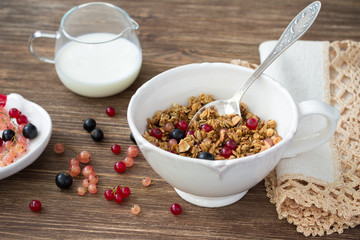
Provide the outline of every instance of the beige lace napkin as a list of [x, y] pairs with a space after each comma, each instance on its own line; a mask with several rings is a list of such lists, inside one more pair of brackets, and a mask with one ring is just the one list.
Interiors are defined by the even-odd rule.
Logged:
[[[300, 154], [294, 158], [281, 160], [275, 169], [265, 180], [268, 196], [275, 205], [280, 219], [286, 218], [289, 222], [297, 226], [297, 231], [302, 232], [305, 236], [330, 234], [335, 232], [342, 233], [344, 229], [360, 224], [360, 89], [360, 43], [351, 41], [324, 42], [298, 41], [273, 63], [266, 72], [284, 85], [293, 96], [296, 102], [311, 99], [319, 99], [336, 107], [342, 113], [336, 132], [332, 140], [327, 144], [308, 153]], [[272, 49], [275, 44], [273, 40], [260, 45], [260, 56], [262, 60]], [[314, 119], [308, 119], [298, 127], [311, 130]], [[254, 68], [255, 66], [239, 60], [234, 60], [233, 63]], [[323, 124], [319, 119], [319, 125]]]

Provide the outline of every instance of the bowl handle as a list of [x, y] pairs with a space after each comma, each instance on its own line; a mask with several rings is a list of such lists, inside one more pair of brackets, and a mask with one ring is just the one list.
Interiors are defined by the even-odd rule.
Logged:
[[283, 158], [288, 158], [293, 157], [300, 153], [309, 151], [316, 148], [325, 143], [328, 142], [333, 135], [336, 129], [337, 121], [340, 117], [339, 111], [333, 107], [325, 103], [318, 100], [308, 100], [298, 104], [299, 122], [303, 120], [306, 117], [314, 115], [320, 115], [326, 118], [327, 122], [325, 127], [308, 135], [304, 137], [297, 137], [300, 135], [298, 130], [292, 143], [288, 149], [284, 152]]

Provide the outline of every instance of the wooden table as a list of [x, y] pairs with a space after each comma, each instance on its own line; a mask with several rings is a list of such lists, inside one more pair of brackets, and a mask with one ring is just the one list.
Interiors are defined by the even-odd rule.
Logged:
[[[228, 62], [236, 58], [259, 63], [258, 47], [261, 42], [278, 38], [291, 19], [311, 1], [271, 0], [254, 1], [236, 0], [156, 0], [108, 1], [123, 8], [140, 24], [138, 34], [143, 50], [143, 64], [140, 74], [134, 84], [125, 91], [109, 98], [93, 99], [79, 96], [66, 89], [58, 78], [53, 65], [40, 62], [30, 55], [27, 44], [29, 35], [36, 30], [57, 30], [62, 15], [74, 6], [88, 1], [62, 0], [0, 0], [0, 90], [2, 94], [18, 93], [44, 107], [51, 116], [53, 123], [53, 133], [49, 144], [42, 155], [30, 166], [16, 174], [0, 181], [0, 239], [210, 239], [305, 239], [303, 235], [296, 232], [296, 228], [285, 220], [279, 220], [274, 205], [267, 199], [263, 181], [253, 188], [242, 200], [227, 207], [211, 209], [195, 206], [182, 200], [169, 185], [154, 172], [141, 154], [135, 158], [135, 164], [123, 174], [117, 174], [113, 169], [113, 162], [124, 159], [126, 148], [132, 144], [129, 138], [130, 131], [126, 118], [127, 107], [131, 97], [140, 86], [154, 76], [172, 67], [195, 62]], [[317, 21], [303, 39], [308, 40], [340, 40], [349, 39], [360, 41], [360, 2], [356, 0], [325, 0]], [[60, 141], [78, 151], [85, 150], [91, 152], [94, 159], [90, 162], [100, 177], [97, 195], [77, 196], [76, 189], [81, 183], [81, 178], [76, 178], [70, 190], [60, 190], [55, 184], [55, 175], [61, 171], [68, 171], [68, 160], [75, 155], [69, 150], [59, 156], [53, 152], [53, 145]], [[132, 191], [131, 196], [121, 205], [105, 200], [103, 194], [105, 190], [118, 184], [130, 187]], [[105, 134], [104, 142], [95, 143], [82, 128], [82, 121], [90, 117], [95, 118]], [[321, 239], [360, 239], [360, 226], [345, 231], [342, 235], [334, 234]], [[41, 200], [43, 207], [40, 213], [31, 212], [27, 204], [33, 199]], [[184, 212], [179, 216], [173, 216], [168, 209], [173, 202], [181, 203]], [[113, 143], [121, 144], [123, 150], [120, 155], [115, 155], [109, 150]], [[144, 176], [152, 177], [155, 183], [146, 189], [140, 182]], [[129, 211], [134, 203], [141, 205], [141, 214], [134, 217]], [[43, 51], [53, 54], [53, 42], [41, 42]], [[111, 118], [105, 114], [105, 107], [110, 105], [116, 108], [116, 116]]]

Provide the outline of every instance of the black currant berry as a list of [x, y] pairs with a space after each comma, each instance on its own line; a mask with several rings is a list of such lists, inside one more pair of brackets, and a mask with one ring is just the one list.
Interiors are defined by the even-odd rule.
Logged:
[[85, 120], [83, 124], [83, 127], [86, 131], [90, 132], [95, 129], [96, 125], [96, 121], [94, 119], [90, 118], [89, 118]]
[[55, 180], [57, 186], [61, 189], [66, 189], [70, 187], [72, 185], [73, 179], [70, 174], [63, 172], [61, 172], [57, 174]]
[[32, 139], [36, 138], [37, 134], [38, 136], [38, 131], [36, 127], [32, 123], [28, 123], [23, 129], [23, 133], [24, 137], [29, 138], [27, 139]]
[[137, 144], [135, 139], [133, 135], [133, 133], [131, 133], [130, 136], [130, 140], [135, 144]]
[[4, 142], [8, 141], [13, 140], [14, 136], [15, 136], [15, 132], [14, 131], [10, 129], [5, 129], [7, 130], [4, 130], [2, 134], [2, 138]]
[[183, 130], [179, 129], [174, 129], [170, 134], [170, 136], [169, 134], [170, 139], [176, 139], [178, 142], [185, 137], [185, 132]]
[[210, 160], [214, 160], [214, 155], [208, 152], [203, 152], [199, 153], [199, 154], [197, 158], [202, 159]]
[[91, 131], [91, 136], [93, 140], [99, 142], [100, 140], [101, 142], [104, 137], [104, 135], [101, 129], [99, 129], [95, 128], [95, 129]]

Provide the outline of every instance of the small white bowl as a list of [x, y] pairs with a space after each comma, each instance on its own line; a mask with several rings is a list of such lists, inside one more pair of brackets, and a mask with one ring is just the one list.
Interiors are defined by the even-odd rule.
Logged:
[[52, 123], [51, 119], [49, 115], [42, 107], [35, 103], [25, 99], [19, 94], [12, 93], [7, 96], [7, 101], [5, 107], [6, 111], [12, 108], [18, 108], [22, 113], [28, 117], [29, 121], [37, 127], [38, 133], [37, 137], [29, 141], [28, 148], [27, 152], [23, 156], [13, 163], [5, 167], [0, 168], [0, 180], [10, 176], [20, 171], [28, 166], [36, 160], [41, 154], [47, 146], [51, 136], [52, 130]]
[[[276, 81], [264, 74], [254, 82], [245, 95], [242, 101], [248, 106], [249, 110], [264, 120], [274, 119], [277, 123], [277, 130], [283, 140], [272, 148], [254, 155], [236, 159], [212, 161], [185, 157], [165, 151], [155, 146], [142, 137], [147, 125], [147, 118], [151, 118], [159, 110], [164, 110], [170, 107], [172, 103], [187, 105], [189, 97], [198, 96], [204, 92], [213, 95], [215, 99], [229, 99], [254, 71], [250, 69], [225, 63], [202, 63], [200, 64], [191, 64], [168, 70], [154, 77], [137, 90], [129, 104], [127, 117], [130, 128], [139, 147], [144, 156], [154, 170], [171, 185], [182, 198], [196, 205], [207, 207], [219, 207], [228, 205], [237, 201], [243, 197], [249, 189], [262, 180], [276, 165], [284, 154], [292, 155], [307, 150], [319, 143], [319, 139], [315, 139], [316, 144], [311, 141], [299, 141], [295, 148], [289, 148], [297, 130], [299, 120], [305, 116], [315, 114], [321, 110], [329, 113], [326, 117], [330, 119], [331, 125], [328, 131], [329, 134], [321, 139], [322, 143], [329, 139], [335, 129], [338, 112], [324, 103], [312, 102], [296, 105], [290, 93]], [[295, 150], [288, 153], [290, 149]]]

